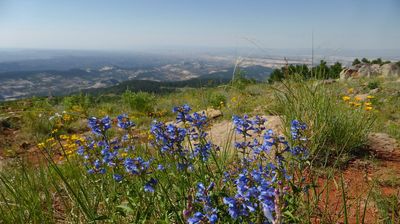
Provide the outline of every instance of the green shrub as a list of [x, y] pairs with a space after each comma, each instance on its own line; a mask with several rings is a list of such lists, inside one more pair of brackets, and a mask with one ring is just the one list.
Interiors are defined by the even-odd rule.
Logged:
[[152, 94], [145, 92], [139, 92], [135, 93], [129, 90], [122, 94], [122, 99], [123, 103], [129, 106], [131, 110], [134, 110], [139, 112], [143, 112], [147, 113], [148, 112], [152, 112], [154, 109], [155, 100], [155, 96]]
[[368, 134], [375, 119], [373, 113], [366, 111], [361, 108], [356, 109], [344, 103], [340, 98], [340, 94], [335, 86], [327, 86], [315, 81], [307, 81], [291, 80], [283, 83], [282, 88], [275, 88], [275, 105], [273, 112], [281, 115], [286, 129], [285, 132], [290, 134], [290, 122], [296, 119], [306, 123], [309, 127], [309, 147], [315, 160], [319, 161], [325, 164], [333, 163], [340, 158], [344, 158], [365, 144]]
[[80, 93], [80, 94], [64, 97], [63, 102], [62, 102], [64, 106], [67, 110], [71, 110], [76, 112], [80, 112], [87, 116], [88, 116], [88, 112], [89, 108], [91, 108], [93, 104], [92, 100], [90, 96], [86, 94]]
[[379, 82], [377, 81], [372, 81], [368, 82], [367, 88], [368, 87], [370, 89], [375, 89], [379, 87]]
[[209, 99], [209, 103], [212, 107], [216, 108], [220, 108], [221, 106], [226, 105], [227, 100], [226, 96], [220, 93], [215, 93], [211, 94], [211, 95]]
[[354, 60], [352, 63], [353, 66], [360, 64], [361, 64], [361, 61], [357, 58], [355, 59]]

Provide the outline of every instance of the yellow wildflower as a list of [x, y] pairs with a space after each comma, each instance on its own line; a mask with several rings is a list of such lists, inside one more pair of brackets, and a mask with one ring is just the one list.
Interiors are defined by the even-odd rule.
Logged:
[[47, 138], [46, 142], [50, 142], [56, 140], [52, 137], [48, 139]]
[[63, 114], [63, 119], [66, 121], [70, 121], [71, 120], [71, 116], [68, 114]]
[[356, 101], [361, 101], [362, 100], [361, 97], [357, 96], [355, 98]]
[[354, 93], [354, 88], [350, 88], [347, 90], [348, 94], [350, 94]]
[[346, 102], [350, 100], [350, 97], [348, 96], [344, 96], [342, 97], [343, 101], [345, 101]]
[[364, 110], [369, 111], [373, 109], [373, 107], [369, 106], [368, 106], [364, 108], [366, 109]]
[[128, 153], [124, 152], [122, 152], [121, 155], [122, 158], [126, 158], [128, 155]]
[[371, 95], [368, 95], [367, 98], [370, 99], [374, 99], [375, 97]]
[[354, 106], [356, 107], [360, 107], [362, 105], [359, 103], [355, 103]]
[[372, 104], [371, 102], [365, 102], [365, 106], [369, 107], [373, 105]]
[[236, 102], [237, 100], [236, 96], [235, 98], [234, 96], [231, 100], [232, 102]]

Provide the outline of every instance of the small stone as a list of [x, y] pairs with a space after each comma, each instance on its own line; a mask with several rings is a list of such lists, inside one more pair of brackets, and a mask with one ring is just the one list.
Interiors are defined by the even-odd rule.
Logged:
[[375, 89], [370, 90], [369, 93], [371, 95], [378, 93], [380, 89], [379, 88], [375, 88]]

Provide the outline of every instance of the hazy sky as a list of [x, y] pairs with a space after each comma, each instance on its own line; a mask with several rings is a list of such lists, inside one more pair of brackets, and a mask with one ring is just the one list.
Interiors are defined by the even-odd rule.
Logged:
[[132, 49], [171, 46], [240, 47], [252, 46], [254, 42], [265, 48], [309, 48], [311, 44], [311, 34], [314, 30], [315, 47], [338, 49], [400, 49], [400, 0], [295, 0], [157, 0], [28, 0], [0, 0], [0, 48], [47, 48], [70, 49]]

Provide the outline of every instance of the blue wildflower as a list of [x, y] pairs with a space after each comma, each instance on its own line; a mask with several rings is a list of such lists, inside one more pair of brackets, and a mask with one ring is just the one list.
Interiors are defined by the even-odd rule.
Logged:
[[127, 129], [132, 127], [135, 126], [134, 122], [130, 121], [127, 115], [126, 114], [122, 114], [117, 117], [117, 121], [118, 121], [117, 123], [118, 127], [122, 128], [123, 129]]
[[117, 182], [118, 182], [122, 181], [123, 177], [122, 175], [118, 174], [113, 174], [113, 179]]
[[99, 135], [104, 135], [105, 131], [111, 128], [111, 121], [109, 117], [107, 116], [101, 119], [94, 117], [89, 118], [88, 123], [89, 128], [91, 129], [94, 134]]
[[165, 167], [161, 164], [160, 164], [157, 166], [157, 170], [164, 171], [165, 169]]
[[124, 164], [126, 172], [131, 173], [129, 174], [140, 175], [146, 173], [150, 166], [150, 161], [146, 161], [141, 158], [142, 157], [138, 157], [134, 159], [130, 158], [126, 158], [124, 162]]
[[253, 132], [259, 134], [260, 134], [266, 129], [265, 125], [264, 125], [267, 120], [264, 118], [257, 115], [253, 120], [250, 120], [251, 123], [253, 127]]
[[199, 156], [204, 162], [207, 161], [210, 155], [212, 148], [212, 144], [209, 142], [205, 144], [195, 144], [194, 152], [194, 156]]
[[186, 122], [187, 120], [191, 120], [191, 116], [189, 114], [191, 110], [190, 106], [186, 104], [180, 107], [174, 107], [172, 111], [173, 113], [177, 113], [176, 120], [178, 123], [182, 122]]
[[217, 211], [219, 211], [217, 209], [213, 207], [209, 193], [214, 188], [215, 184], [214, 182], [211, 182], [209, 186], [206, 188], [203, 183], [198, 183], [197, 186], [196, 198], [196, 202], [202, 205], [202, 212], [196, 212], [193, 217], [189, 218], [188, 221], [190, 223], [216, 223], [218, 219]]
[[153, 193], [155, 190], [155, 186], [157, 185], [158, 181], [156, 179], [152, 178], [145, 184], [144, 189], [145, 192], [149, 192]]
[[253, 124], [252, 121], [249, 120], [247, 115], [242, 116], [244, 117], [235, 116], [234, 115], [232, 119], [235, 127], [235, 129], [238, 134], [242, 134], [244, 136], [251, 136], [249, 133], [249, 131], [254, 130]]
[[291, 134], [293, 139], [295, 140], [300, 138], [301, 131], [306, 130], [307, 126], [306, 124], [301, 122], [297, 120], [293, 120], [291, 123]]

